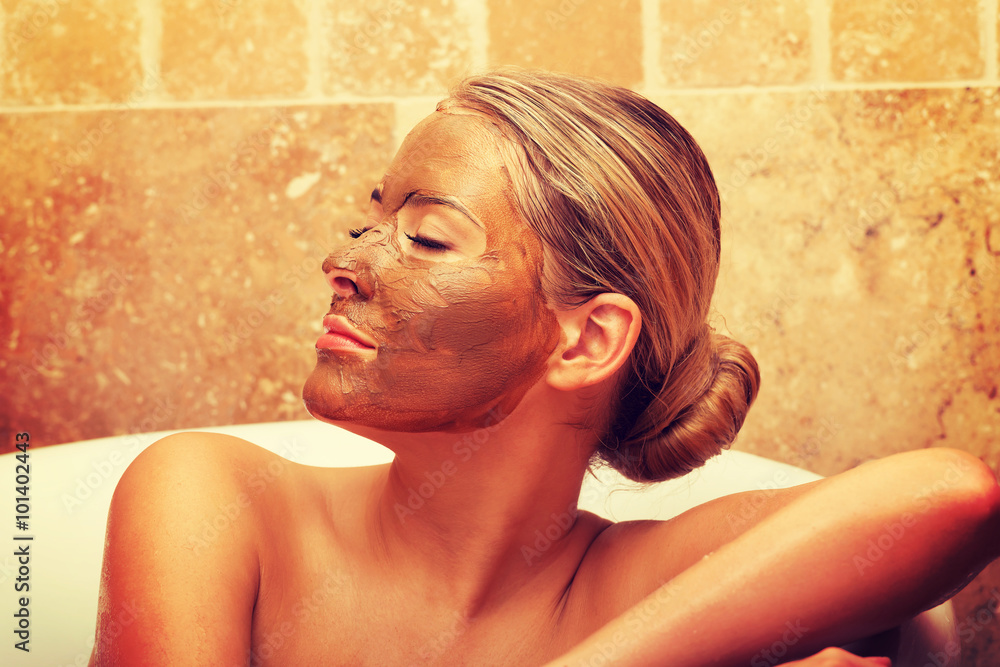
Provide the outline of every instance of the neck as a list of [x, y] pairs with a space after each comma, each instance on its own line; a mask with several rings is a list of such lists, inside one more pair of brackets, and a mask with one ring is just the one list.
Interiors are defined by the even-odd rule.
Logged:
[[395, 572], [404, 576], [440, 602], [470, 617], [497, 605], [550, 567], [562, 564], [575, 568], [593, 537], [582, 534], [593, 528], [578, 522], [577, 503], [590, 452], [583, 433], [573, 427], [552, 424], [551, 413], [532, 409], [533, 418], [518, 411], [494, 426], [464, 433], [381, 433], [376, 439], [395, 451], [396, 457], [372, 489], [378, 498], [369, 511], [367, 534], [373, 536], [370, 552]]

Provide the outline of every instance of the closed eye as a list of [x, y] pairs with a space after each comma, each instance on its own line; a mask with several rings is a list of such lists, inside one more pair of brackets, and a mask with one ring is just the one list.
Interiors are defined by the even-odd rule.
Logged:
[[449, 249], [445, 244], [417, 235], [412, 237], [409, 233], [404, 235], [415, 245], [434, 251], [445, 251]]
[[[428, 250], [441, 252], [449, 250], [448, 246], [440, 242], [418, 235], [405, 234], [406, 237], [415, 245]], [[348, 233], [351, 238], [356, 239], [368, 231], [368, 228], [350, 229]]]

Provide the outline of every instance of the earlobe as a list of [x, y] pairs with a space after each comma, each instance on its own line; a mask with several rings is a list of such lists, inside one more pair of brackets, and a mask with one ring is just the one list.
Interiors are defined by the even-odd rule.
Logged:
[[584, 304], [572, 310], [558, 312], [557, 317], [564, 332], [563, 343], [555, 352], [547, 377], [548, 384], [554, 388], [567, 391], [597, 384], [615, 374], [626, 362], [638, 338], [641, 327], [641, 316], [637, 305], [629, 298], [621, 294], [605, 293], [594, 297]]

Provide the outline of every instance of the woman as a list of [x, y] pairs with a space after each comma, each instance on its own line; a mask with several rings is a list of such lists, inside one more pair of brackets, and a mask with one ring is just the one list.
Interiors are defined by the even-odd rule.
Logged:
[[[954, 450], [926, 450], [870, 462], [840, 476], [766, 495], [739, 494], [703, 505], [671, 520], [613, 523], [575, 508], [587, 467], [602, 460], [636, 481], [664, 480], [693, 470], [733, 440], [758, 389], [758, 368], [746, 347], [713, 332], [705, 323], [719, 264], [719, 198], [709, 167], [694, 141], [668, 114], [632, 92], [581, 79], [542, 73], [504, 72], [469, 79], [412, 131], [372, 195], [367, 222], [322, 266], [334, 294], [303, 399], [314, 416], [385, 444], [397, 454], [391, 465], [328, 470], [296, 465], [236, 438], [198, 433], [174, 435], [149, 447], [131, 465], [116, 488], [109, 519], [94, 665], [127, 665], [456, 665], [684, 665], [773, 664], [890, 629], [951, 594], [997, 555], [1000, 494], [992, 474], [978, 459]], [[906, 531], [886, 557], [860, 571], [853, 558], [896, 522]], [[801, 664], [889, 664], [830, 649]], [[222, 512], [232, 526], [207, 545], [191, 538]], [[542, 552], [530, 545], [555, 524], [562, 535]], [[129, 626], [110, 622], [127, 603], [139, 608]], [[750, 498], [756, 510], [745, 522], [727, 522]], [[935, 488], [929, 507], [916, 507]], [[943, 470], [957, 471], [941, 486]]]

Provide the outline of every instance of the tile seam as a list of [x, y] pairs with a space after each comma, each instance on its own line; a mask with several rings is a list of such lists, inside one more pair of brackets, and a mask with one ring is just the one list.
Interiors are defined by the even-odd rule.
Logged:
[[164, 102], [127, 104], [121, 103], [99, 103], [74, 105], [4, 106], [0, 106], [0, 114], [83, 112], [133, 110], [179, 110], [286, 107], [311, 106], [329, 106], [394, 105], [398, 102], [416, 102], [432, 100], [436, 103], [445, 95], [443, 90], [439, 95], [425, 95], [402, 98], [391, 96], [369, 97], [293, 98], [280, 98], [245, 100], [238, 99], [228, 100], [169, 100]]
[[832, 73], [832, 59], [831, 46], [832, 42], [830, 0], [811, 0], [810, 22], [811, 28], [810, 33], [813, 44], [811, 56], [812, 77], [814, 81], [823, 84], [827, 84], [833, 80]]
[[306, 93], [312, 97], [322, 97], [325, 75], [325, 66], [326, 46], [323, 37], [326, 25], [324, 8], [321, 0], [306, 0], [307, 39], [306, 52], [309, 71], [306, 87]]
[[[416, 102], [437, 103], [446, 91], [435, 95], [395, 96], [349, 96], [253, 99], [195, 100], [169, 100], [128, 104], [120, 102], [71, 105], [31, 105], [0, 106], [0, 114], [16, 114], [107, 111], [128, 110], [182, 110], [186, 109], [247, 108], [355, 105], [392, 105]], [[833, 82], [825, 84], [804, 85], [800, 84], [750, 87], [663, 88], [643, 91], [646, 96], [692, 96], [757, 95], [810, 92], [818, 88], [830, 92], [848, 92], [856, 90], [938, 90], [993, 87], [995, 82], [976, 79], [941, 82], [873, 82], [855, 83]]]
[[471, 42], [471, 50], [470, 67], [472, 72], [480, 72], [489, 67], [489, 45], [490, 41], [489, 28], [489, 13], [488, 0], [467, 0], [458, 6], [463, 8], [465, 17], [469, 24], [469, 30]]
[[160, 0], [137, 0], [137, 12], [140, 23], [140, 35], [139, 48], [140, 66], [144, 80], [151, 73], [160, 84], [151, 90], [150, 101], [161, 101], [168, 98], [162, 88], [162, 47], [163, 25], [162, 6]]
[[660, 24], [660, 0], [641, 0], [640, 14], [642, 41], [642, 51], [643, 91], [656, 90], [662, 88], [664, 83], [660, 69], [660, 62], [662, 55], [662, 38]]
[[984, 59], [984, 80], [995, 85], [998, 83], [998, 69], [1000, 65], [998, 61], [998, 30], [1000, 26], [998, 22], [998, 0], [980, 0], [979, 6], [980, 34], [983, 43], [981, 51]]

